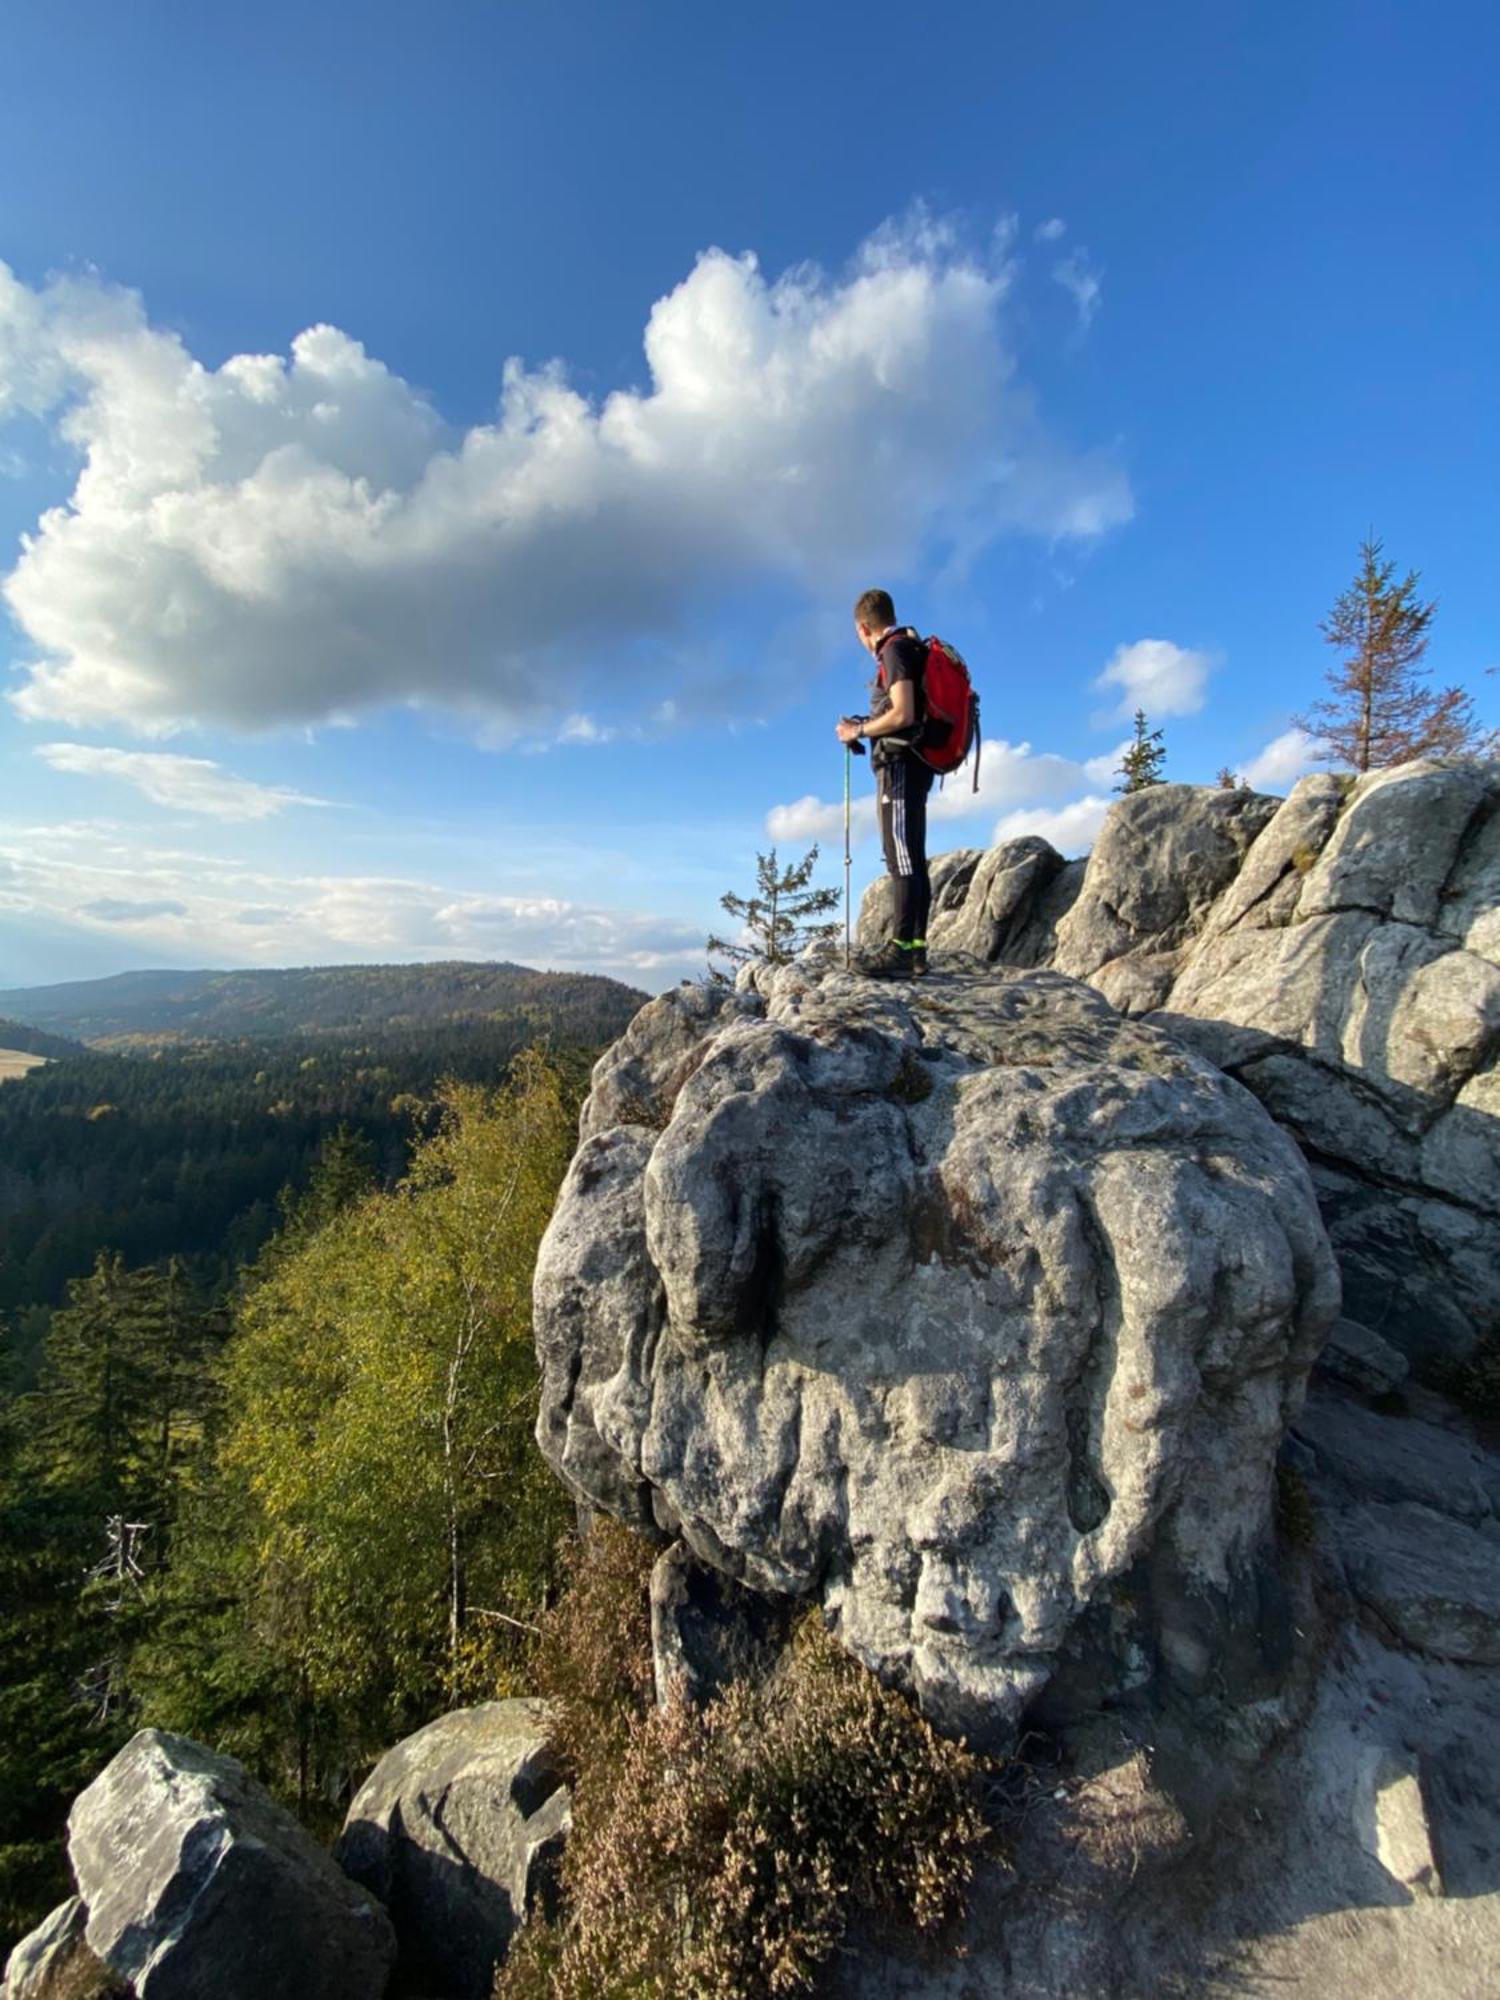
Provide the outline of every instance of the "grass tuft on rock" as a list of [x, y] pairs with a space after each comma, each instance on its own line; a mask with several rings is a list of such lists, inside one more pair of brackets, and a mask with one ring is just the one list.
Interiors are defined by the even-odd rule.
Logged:
[[550, 1620], [539, 1653], [540, 1691], [556, 1704], [574, 1791], [574, 1827], [563, 1865], [561, 1914], [557, 1923], [528, 1922], [495, 1982], [496, 2000], [749, 2000], [810, 1992], [857, 1912], [872, 1912], [931, 1933], [960, 1912], [979, 1850], [989, 1836], [977, 1799], [982, 1765], [961, 1746], [937, 1736], [910, 1705], [847, 1655], [811, 1613], [776, 1668], [763, 1682], [738, 1681], [706, 1709], [677, 1698], [659, 1710], [652, 1697], [646, 1580], [651, 1553], [623, 1529], [601, 1524], [578, 1552], [572, 1585]]

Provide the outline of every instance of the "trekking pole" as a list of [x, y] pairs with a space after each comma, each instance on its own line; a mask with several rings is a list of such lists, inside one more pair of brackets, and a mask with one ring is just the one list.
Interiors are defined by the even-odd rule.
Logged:
[[846, 744], [844, 783], [844, 864], [845, 944], [845, 972], [851, 969], [852, 955], [851, 932], [851, 788], [852, 748]]

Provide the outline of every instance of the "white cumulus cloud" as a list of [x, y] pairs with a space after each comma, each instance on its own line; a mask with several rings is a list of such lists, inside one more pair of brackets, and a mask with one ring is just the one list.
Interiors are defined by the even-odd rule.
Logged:
[[115, 779], [132, 785], [154, 803], [227, 821], [253, 821], [268, 818], [291, 807], [324, 805], [329, 802], [282, 788], [270, 787], [232, 775], [212, 760], [161, 752], [144, 752], [66, 742], [54, 742], [38, 746], [35, 754], [55, 770], [84, 777]]
[[587, 714], [581, 712], [566, 717], [558, 731], [558, 742], [571, 745], [600, 745], [612, 741], [617, 733], [612, 727], [600, 724]]
[[0, 409], [47, 416], [81, 460], [72, 495], [40, 517], [3, 589], [28, 651], [12, 701], [23, 716], [79, 727], [123, 723], [145, 734], [210, 724], [246, 729], [341, 720], [396, 702], [468, 713], [493, 735], [548, 734], [608, 700], [660, 703], [663, 646], [678, 665], [667, 699], [692, 703], [695, 622], [721, 592], [774, 581], [820, 598], [911, 565], [920, 551], [975, 547], [1008, 530], [1090, 539], [1131, 516], [1130, 486], [1110, 451], [1074, 451], [1049, 434], [1017, 369], [1004, 317], [1015, 268], [1001, 248], [972, 253], [930, 216], [880, 230], [837, 277], [806, 267], [769, 279], [752, 256], [710, 250], [650, 312], [643, 339], [648, 382], [590, 401], [561, 366], [507, 362], [495, 419], [461, 431], [345, 331], [318, 325], [296, 336], [287, 354], [242, 354], [209, 368], [173, 333], [153, 326], [138, 295], [74, 277], [31, 289], [0, 266]]
[[[843, 802], [827, 802], [809, 794], [794, 802], [773, 807], [766, 817], [766, 831], [773, 844], [782, 845], [818, 843], [821, 847], [843, 839]], [[875, 802], [866, 789], [851, 803], [851, 837], [863, 840], [876, 830]]]
[[[973, 789], [972, 768], [966, 766], [928, 794], [929, 825], [1000, 815], [994, 839], [1010, 838], [1011, 823], [1033, 817], [1045, 820], [1072, 809], [1065, 804], [1073, 794], [1106, 780], [1095, 772], [1099, 759], [1083, 763], [1051, 752], [1036, 752], [1029, 743], [1012, 744], [1001, 738], [983, 743], [977, 792]], [[809, 794], [794, 802], [773, 807], [765, 822], [768, 836], [777, 843], [810, 842], [828, 843], [842, 839], [843, 804]], [[867, 765], [857, 765], [857, 790], [853, 808], [853, 834], [863, 840], [877, 830], [877, 817]]]
[[1120, 691], [1107, 719], [1131, 716], [1137, 708], [1144, 710], [1149, 718], [1196, 713], [1204, 704], [1208, 676], [1214, 663], [1208, 654], [1181, 647], [1167, 640], [1147, 638], [1119, 647], [1093, 684], [1106, 692]]
[[995, 843], [1030, 835], [1044, 838], [1066, 856], [1077, 857], [1091, 848], [1113, 802], [1109, 797], [1086, 795], [1061, 807], [1021, 809], [1003, 816], [996, 826], [993, 838]]
[[1244, 768], [1241, 775], [1253, 789], [1282, 792], [1317, 765], [1321, 746], [1318, 740], [1302, 729], [1294, 726], [1271, 740]]

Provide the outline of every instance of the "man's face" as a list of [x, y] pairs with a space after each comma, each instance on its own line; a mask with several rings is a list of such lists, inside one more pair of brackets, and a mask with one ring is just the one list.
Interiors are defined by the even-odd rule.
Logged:
[[867, 652], [874, 656], [875, 652], [877, 635], [872, 628], [856, 620], [855, 629], [858, 640]]

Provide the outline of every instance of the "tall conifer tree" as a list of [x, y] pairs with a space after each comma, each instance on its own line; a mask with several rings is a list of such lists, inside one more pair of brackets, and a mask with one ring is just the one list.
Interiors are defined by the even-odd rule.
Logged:
[[1419, 600], [1419, 573], [1410, 570], [1398, 584], [1395, 563], [1383, 557], [1383, 543], [1370, 534], [1361, 545], [1359, 567], [1351, 584], [1341, 593], [1320, 630], [1340, 657], [1325, 677], [1330, 691], [1295, 722], [1322, 743], [1327, 761], [1359, 773], [1426, 756], [1454, 756], [1482, 749], [1471, 698], [1457, 685], [1436, 692], [1425, 685], [1426, 669], [1422, 664], [1437, 603]]

